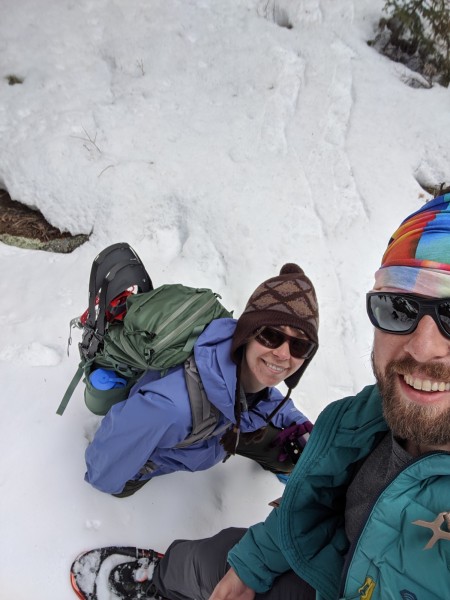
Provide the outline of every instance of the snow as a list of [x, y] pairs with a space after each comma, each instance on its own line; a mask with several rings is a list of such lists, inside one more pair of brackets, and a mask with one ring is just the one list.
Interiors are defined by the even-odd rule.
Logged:
[[[372, 330], [365, 313], [365, 297], [390, 235], [404, 217], [430, 198], [420, 184], [450, 183], [450, 90], [437, 86], [431, 89], [408, 87], [408, 78], [421, 78], [369, 48], [383, 4], [382, 0], [134, 0], [20, 0], [2, 0], [0, 26], [0, 184], [12, 197], [40, 210], [52, 224], [74, 234], [91, 234], [89, 242], [67, 256], [0, 245], [1, 342], [0, 509], [0, 597], [21, 600], [73, 599], [67, 571], [76, 554], [88, 548], [120, 543], [164, 550], [174, 538], [208, 536], [227, 526], [247, 526], [266, 517], [270, 501], [282, 494], [283, 485], [256, 465], [238, 456], [204, 473], [180, 473], [156, 479], [131, 498], [119, 499], [100, 493], [84, 482], [84, 450], [99, 421], [84, 407], [80, 385], [62, 418], [54, 413], [78, 363], [76, 331], [69, 358], [66, 353], [70, 319], [86, 310], [89, 269], [96, 254], [111, 242], [128, 241], [141, 256], [156, 285], [175, 282], [213, 288], [238, 316], [255, 285], [278, 272], [284, 262], [298, 262], [315, 283], [321, 310], [320, 350], [294, 394], [296, 404], [313, 420], [328, 402], [355, 392], [373, 381], [370, 364]], [[7, 75], [23, 77], [23, 84], [8, 85]]]

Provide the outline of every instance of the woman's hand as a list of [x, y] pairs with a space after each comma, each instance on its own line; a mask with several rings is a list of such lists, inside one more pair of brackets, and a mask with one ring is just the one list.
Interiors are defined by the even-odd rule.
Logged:
[[231, 567], [229, 570], [215, 588], [209, 600], [253, 600], [255, 596], [255, 591], [250, 588], [243, 583]]

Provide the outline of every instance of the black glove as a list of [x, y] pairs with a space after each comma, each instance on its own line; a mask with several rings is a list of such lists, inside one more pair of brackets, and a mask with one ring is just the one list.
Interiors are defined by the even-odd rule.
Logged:
[[297, 461], [305, 446], [313, 427], [312, 423], [310, 421], [306, 421], [300, 424], [294, 423], [280, 432], [276, 437], [272, 445], [281, 447], [281, 451], [278, 457], [279, 462], [284, 462], [289, 458], [295, 464]]

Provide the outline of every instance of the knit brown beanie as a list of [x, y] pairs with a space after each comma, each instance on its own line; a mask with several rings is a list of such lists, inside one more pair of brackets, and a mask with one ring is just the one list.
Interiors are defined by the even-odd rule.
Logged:
[[227, 457], [234, 454], [239, 440], [241, 417], [240, 384], [240, 373], [244, 346], [252, 337], [257, 329], [263, 326], [288, 326], [302, 330], [316, 345], [314, 352], [302, 365], [297, 371], [284, 380], [289, 390], [285, 397], [265, 420], [269, 423], [274, 415], [289, 399], [291, 391], [297, 384], [312, 358], [317, 350], [318, 344], [318, 325], [319, 321], [317, 300], [313, 285], [298, 265], [289, 262], [283, 266], [278, 276], [269, 279], [261, 284], [254, 292], [248, 301], [243, 313], [239, 319], [232, 339], [231, 356], [233, 360], [237, 365], [237, 379], [235, 403], [234, 409], [236, 422], [222, 437], [220, 441], [227, 453]]
[[[318, 346], [318, 329], [319, 319], [317, 299], [313, 285], [300, 267], [293, 263], [287, 263], [282, 267], [278, 276], [269, 279], [258, 286], [249, 299], [242, 315], [238, 320], [232, 342], [231, 355], [234, 362], [240, 363], [242, 353], [241, 349], [251, 338], [256, 330], [263, 326], [288, 326], [302, 330], [307, 336], [312, 341]], [[303, 363], [299, 369], [285, 380], [286, 385], [291, 389], [295, 387], [312, 358], [314, 354]]]

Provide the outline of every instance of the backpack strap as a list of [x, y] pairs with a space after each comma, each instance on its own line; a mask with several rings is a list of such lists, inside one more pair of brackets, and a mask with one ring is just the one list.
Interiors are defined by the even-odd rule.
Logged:
[[175, 448], [182, 448], [187, 447], [199, 441], [218, 435], [224, 431], [229, 427], [229, 422], [225, 423], [222, 427], [217, 428], [217, 424], [219, 420], [220, 412], [208, 399], [195, 362], [194, 356], [192, 355], [184, 362], [185, 378], [188, 391], [191, 408], [193, 426], [191, 434], [184, 440], [175, 446]]
[[196, 326], [193, 330], [191, 334], [182, 350], [186, 352], [190, 352], [192, 351], [196, 341], [205, 328], [204, 324]]
[[70, 383], [66, 391], [56, 412], [59, 415], [63, 415], [69, 401], [76, 387], [83, 376], [84, 370], [80, 364], [77, 370]]

